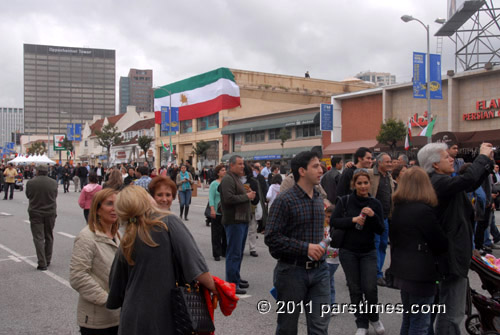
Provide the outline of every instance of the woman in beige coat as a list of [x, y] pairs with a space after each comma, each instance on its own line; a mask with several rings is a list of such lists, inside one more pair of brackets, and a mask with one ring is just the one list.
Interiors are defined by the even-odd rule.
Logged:
[[90, 210], [88, 224], [79, 234], [75, 240], [70, 266], [70, 284], [79, 294], [77, 313], [77, 319], [82, 335], [107, 334], [117, 334], [119, 321], [120, 310], [108, 310], [105, 306], [108, 297], [109, 287], [109, 274], [114, 257], [119, 245], [118, 221], [114, 206], [117, 193], [114, 189], [105, 189], [95, 193]]

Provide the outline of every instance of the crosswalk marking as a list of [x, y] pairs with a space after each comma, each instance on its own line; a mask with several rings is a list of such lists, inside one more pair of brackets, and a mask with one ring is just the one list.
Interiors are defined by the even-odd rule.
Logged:
[[75, 237], [76, 236], [63, 232], [56, 232], [59, 234], [66, 237], [74, 239]]
[[0, 215], [3, 216], [12, 216], [13, 214], [8, 213], [4, 212], [0, 212]]

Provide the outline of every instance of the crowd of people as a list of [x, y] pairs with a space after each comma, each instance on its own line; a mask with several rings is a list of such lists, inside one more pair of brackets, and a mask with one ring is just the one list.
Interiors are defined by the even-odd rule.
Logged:
[[[251, 284], [240, 276], [247, 239], [249, 256], [258, 257], [255, 240], [261, 232], [270, 254], [278, 261], [272, 277], [278, 301], [311, 302], [311, 312], [306, 314], [308, 334], [327, 334], [331, 315], [322, 313], [322, 306], [336, 304], [334, 274], [340, 265], [345, 275], [351, 304], [373, 306], [378, 304], [378, 285], [399, 289], [404, 310], [434, 303], [442, 304], [447, 308], [444, 314], [403, 313], [400, 334], [459, 334], [465, 311], [469, 263], [473, 254], [480, 255], [499, 247], [500, 235], [493, 220], [500, 176], [491, 144], [482, 144], [474, 162], [466, 163], [456, 157], [458, 151], [455, 144], [431, 143], [420, 149], [416, 160], [379, 153], [375, 158], [369, 148], [359, 148], [354, 155], [354, 160], [344, 165], [342, 159], [333, 156], [329, 172], [316, 152], [302, 152], [292, 159], [290, 173], [285, 178], [271, 162], [250, 164], [237, 154], [231, 157], [227, 165], [221, 164], [196, 174], [191, 164], [161, 168], [158, 174], [147, 166], [120, 166], [103, 169], [100, 165], [93, 169], [84, 164], [63, 167], [62, 180], [65, 192], [69, 190], [65, 178], [80, 185], [79, 202], [87, 224], [75, 240], [70, 270], [70, 283], [79, 294], [77, 321], [83, 334], [173, 334], [173, 324], [168, 283], [174, 284], [174, 260], [181, 264], [184, 278], [189, 281], [197, 280], [215, 296], [217, 291], [205, 260], [186, 226], [195, 174], [210, 186], [206, 215], [211, 227], [212, 255], [217, 262], [225, 257], [225, 280], [234, 284], [236, 294], [246, 294]], [[38, 166], [35, 177], [26, 184], [31, 226], [40, 270], [47, 270], [51, 261], [58, 178], [52, 178], [48, 166]], [[375, 308], [368, 313], [359, 310], [355, 312], [356, 335], [368, 334], [369, 324], [377, 334], [385, 334], [385, 329]], [[297, 334], [298, 308], [294, 313], [278, 314], [276, 334]], [[179, 200], [179, 216], [173, 214], [172, 205], [177, 196]], [[384, 265], [389, 242], [390, 264]], [[123, 235], [118, 231], [119, 224], [126, 226]], [[161, 292], [150, 288], [164, 286]], [[1, 174], [8, 176], [9, 167]]]

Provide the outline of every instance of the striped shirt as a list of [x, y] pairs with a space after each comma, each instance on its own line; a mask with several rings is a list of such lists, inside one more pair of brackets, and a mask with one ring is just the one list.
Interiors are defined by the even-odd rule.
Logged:
[[278, 196], [271, 207], [265, 230], [265, 242], [269, 249], [272, 256], [277, 259], [284, 257], [289, 257], [306, 258], [308, 254], [308, 246], [310, 243], [317, 244], [323, 239], [324, 227], [324, 208], [323, 201], [318, 193], [315, 189], [312, 198], [301, 188], [296, 183], [292, 188]]

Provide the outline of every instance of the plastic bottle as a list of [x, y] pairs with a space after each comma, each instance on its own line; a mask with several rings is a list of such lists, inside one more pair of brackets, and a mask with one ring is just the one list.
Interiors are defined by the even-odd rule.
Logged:
[[[365, 226], [358, 224], [360, 223], [356, 223], [355, 228], [359, 230], [363, 230], [363, 227]], [[366, 216], [366, 214], [361, 212], [360, 215], [363, 218], [367, 217]]]
[[[326, 250], [330, 244], [331, 240], [331, 237], [327, 236], [329, 237], [324, 238], [319, 244], [322, 248]], [[314, 260], [312, 257], [308, 256], [311, 261], [315, 261]]]

